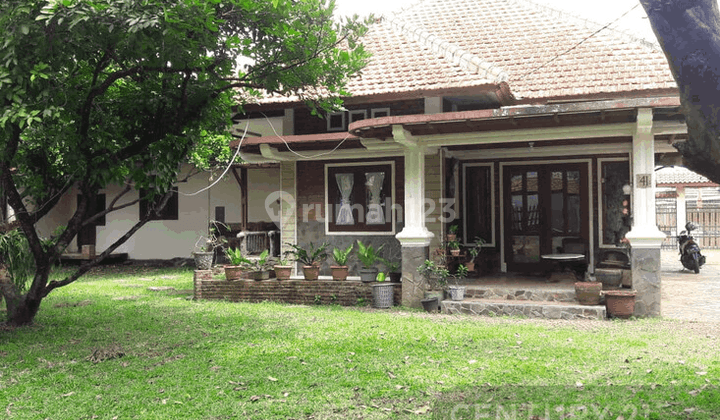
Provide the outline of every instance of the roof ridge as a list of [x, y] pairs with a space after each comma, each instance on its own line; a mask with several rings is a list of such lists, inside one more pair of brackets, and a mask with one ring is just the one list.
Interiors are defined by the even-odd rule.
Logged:
[[[537, 3], [533, 0], [500, 0], [513, 3], [537, 10], [550, 16], [558, 18], [568, 22], [579, 24], [588, 29], [593, 30], [598, 30], [605, 27], [607, 23], [603, 24], [588, 18], [586, 18], [570, 12], [554, 8], [544, 4]], [[660, 45], [656, 42], [651, 41], [622, 30], [611, 26], [603, 29], [615, 34], [619, 38], [638, 44], [646, 48], [656, 51], [662, 51]]]
[[423, 28], [410, 23], [402, 19], [401, 15], [397, 14], [389, 20], [390, 27], [395, 30], [406, 35], [412, 39], [472, 74], [476, 74], [495, 83], [509, 82], [509, 74], [499, 66], [484, 60], [472, 53], [430, 32]]

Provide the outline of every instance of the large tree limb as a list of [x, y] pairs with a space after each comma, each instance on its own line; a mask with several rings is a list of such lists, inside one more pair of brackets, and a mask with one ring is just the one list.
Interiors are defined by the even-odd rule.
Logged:
[[720, 15], [716, 0], [641, 0], [654, 31], [666, 56], [680, 93], [682, 111], [686, 118], [689, 140], [674, 145], [682, 154], [684, 163], [688, 168], [703, 175], [720, 184]]

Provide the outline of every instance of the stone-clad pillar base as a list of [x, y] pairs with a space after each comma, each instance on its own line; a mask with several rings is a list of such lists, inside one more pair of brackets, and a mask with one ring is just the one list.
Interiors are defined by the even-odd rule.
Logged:
[[429, 258], [429, 246], [402, 246], [402, 306], [420, 308], [422, 306], [420, 301], [424, 298], [424, 291], [427, 290], [425, 279], [421, 276], [417, 269], [422, 266], [425, 260]]
[[632, 288], [637, 292], [634, 312], [634, 316], [641, 317], [661, 317], [661, 245], [666, 235], [653, 226], [635, 227], [626, 236], [631, 242]]
[[632, 279], [633, 289], [637, 291], [634, 313], [634, 316], [643, 317], [657, 317], [661, 316], [661, 252], [660, 248], [633, 248], [631, 253], [632, 255]]

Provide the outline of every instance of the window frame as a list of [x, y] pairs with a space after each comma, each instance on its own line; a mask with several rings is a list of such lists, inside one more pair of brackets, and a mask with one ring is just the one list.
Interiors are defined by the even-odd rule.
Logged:
[[[325, 176], [325, 184], [324, 188], [325, 198], [325, 235], [374, 235], [383, 236], [396, 234], [396, 188], [395, 161], [379, 161], [377, 162], [362, 162], [326, 164], [324, 168]], [[362, 223], [359, 222], [358, 212], [354, 210], [355, 223], [353, 227], [335, 224], [335, 203], [339, 194], [334, 175], [338, 173], [345, 173], [348, 172], [355, 174], [355, 181], [353, 189], [353, 197], [362, 197], [365, 192], [364, 188], [356, 190], [359, 179], [364, 182], [366, 172], [385, 172], [383, 184], [384, 197], [390, 201], [390, 209], [382, 208], [387, 217], [384, 225], [367, 225], [364, 215]], [[367, 215], [367, 203], [362, 199], [364, 211]], [[359, 202], [353, 200], [354, 205]]]
[[463, 241], [465, 246], [473, 246], [472, 238], [468, 238], [467, 228], [468, 224], [468, 188], [467, 182], [468, 176], [467, 172], [470, 167], [486, 167], [489, 173], [490, 193], [490, 222], [489, 229], [491, 234], [489, 238], [483, 238], [486, 242], [481, 246], [493, 249], [496, 245], [496, 206], [495, 165], [491, 162], [469, 162], [462, 165], [463, 199]]
[[[172, 189], [173, 193], [166, 204], [165, 208], [161, 211], [159, 215], [152, 215], [148, 221], [168, 221], [179, 220], [179, 200], [178, 187], [174, 186]], [[140, 199], [139, 204], [139, 217], [140, 219], [147, 213], [149, 200], [146, 198], [149, 190], [145, 189], [140, 189], [139, 194]], [[162, 195], [154, 197], [155, 202], [161, 199]]]
[[[384, 108], [375, 108], [371, 109], [371, 118], [380, 118], [390, 116], [390, 110], [389, 106]], [[384, 113], [385, 115], [378, 116], [377, 114], [381, 114]]]
[[[326, 121], [327, 119], [327, 131], [332, 132], [345, 131], [347, 126], [347, 121], [346, 114], [343, 110], [343, 112], [335, 112], [327, 114]], [[341, 126], [333, 125], [333, 117], [338, 117], [338, 115], [341, 119]]]

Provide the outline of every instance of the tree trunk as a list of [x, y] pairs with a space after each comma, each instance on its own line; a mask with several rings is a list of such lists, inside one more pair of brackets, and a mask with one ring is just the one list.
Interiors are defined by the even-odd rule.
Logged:
[[[46, 284], [49, 276], [49, 270], [37, 270], [35, 276], [36, 276], [30, 289], [25, 295], [21, 294], [17, 287], [6, 274], [0, 275], [0, 294], [5, 300], [7, 311], [7, 325], [16, 327], [25, 326], [33, 324], [34, 319], [38, 312], [42, 301], [45, 295], [43, 292], [44, 288], [34, 287], [38, 278], [41, 280], [36, 284]], [[3, 268], [0, 272], [5, 272]]]
[[656, 36], [668, 60], [670, 67], [679, 89], [681, 104], [681, 110], [685, 117], [688, 128], [688, 140], [675, 145], [682, 155], [685, 166], [692, 170], [705, 176], [714, 182], [720, 183], [720, 79], [720, 15], [718, 11], [717, 0], [641, 0]]

